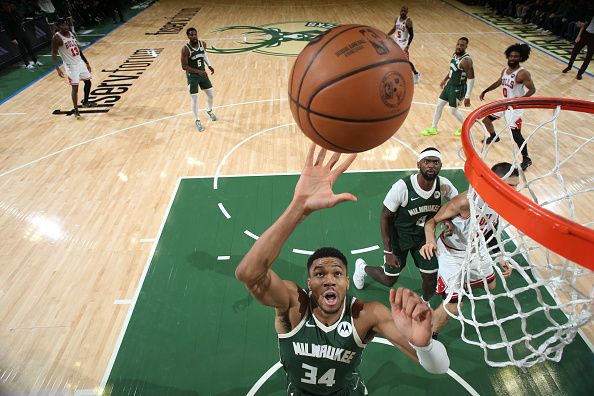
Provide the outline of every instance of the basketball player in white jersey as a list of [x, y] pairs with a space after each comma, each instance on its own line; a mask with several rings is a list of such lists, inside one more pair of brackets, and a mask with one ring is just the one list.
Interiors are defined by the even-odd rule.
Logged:
[[80, 80], [84, 80], [84, 98], [82, 102], [82, 107], [93, 107], [97, 104], [93, 102], [89, 102], [89, 94], [91, 90], [91, 68], [87, 60], [80, 49], [76, 36], [70, 30], [67, 18], [63, 18], [58, 21], [57, 26], [58, 30], [54, 35], [52, 39], [52, 63], [61, 79], [64, 78], [64, 73], [61, 68], [57, 64], [57, 52], [62, 59], [68, 81], [72, 88], [71, 94], [73, 105], [73, 114], [78, 120], [80, 117], [78, 106], [78, 87]]
[[[461, 266], [464, 261], [471, 223], [470, 216], [470, 206], [468, 196], [468, 191], [460, 194], [442, 206], [435, 216], [425, 223], [425, 230], [426, 244], [419, 250], [422, 256], [429, 260], [437, 252], [439, 269], [436, 294], [441, 294], [444, 301], [434, 312], [432, 325], [433, 339], [443, 329], [450, 317], [448, 311], [457, 315], [458, 292], [466, 281], [462, 282], [459, 278]], [[480, 268], [470, 269], [468, 281], [472, 287], [482, 286], [484, 277], [491, 291], [496, 287], [496, 281], [489, 252], [485, 251], [481, 255]], [[491, 224], [482, 224], [482, 230], [490, 250], [494, 253], [498, 251], [495, 238], [491, 236], [499, 222], [499, 215], [491, 209], [487, 207], [481, 217], [487, 217]], [[491, 170], [500, 177], [505, 179], [506, 183], [515, 188], [519, 184], [518, 170], [513, 168], [511, 164], [504, 162], [492, 166]], [[453, 227], [449, 233], [443, 232], [436, 243], [435, 236], [436, 223], [451, 220]], [[511, 269], [503, 260], [500, 264], [503, 276], [507, 278], [511, 273]]]
[[[414, 36], [412, 19], [408, 15], [408, 7], [404, 4], [400, 10], [400, 14], [395, 21], [394, 27], [387, 33], [388, 36], [392, 36], [393, 39], [405, 53], [408, 60], [409, 56], [409, 48]], [[420, 73], [415, 68], [414, 64], [409, 60], [414, 76], [414, 84], [418, 83], [420, 79]]]
[[[508, 67], [503, 70], [500, 78], [483, 91], [480, 95], [480, 100], [483, 101], [486, 93], [493, 90], [503, 84], [503, 94], [504, 98], [530, 97], [536, 92], [535, 86], [527, 69], [519, 65], [529, 59], [530, 47], [526, 44], [514, 44], [506, 49], [505, 54], [508, 61]], [[510, 121], [513, 139], [521, 150], [523, 159], [520, 166], [524, 172], [532, 164], [532, 161], [528, 154], [527, 146], [521, 132], [523, 110], [515, 109], [508, 114], [511, 116]], [[496, 135], [492, 121], [504, 116], [505, 112], [501, 111], [488, 116], [482, 120], [490, 135], [485, 141], [486, 145], [501, 140]]]

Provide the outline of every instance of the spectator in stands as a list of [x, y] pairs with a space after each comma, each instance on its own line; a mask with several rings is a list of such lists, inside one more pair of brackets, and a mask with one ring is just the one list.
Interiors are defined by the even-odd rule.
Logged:
[[15, 4], [11, 1], [5, 0], [0, 3], [0, 20], [12, 42], [19, 47], [19, 50], [25, 66], [28, 69], [32, 69], [36, 66], [42, 65], [35, 55], [31, 43], [27, 37], [22, 24], [22, 19], [17, 10]]
[[581, 26], [580, 30], [576, 38], [574, 47], [567, 67], [561, 72], [564, 73], [570, 71], [577, 56], [584, 47], [587, 46], [587, 53], [584, 61], [576, 76], [576, 80], [581, 80], [584, 72], [586, 71], [594, 53], [594, 17], [591, 12], [586, 20]]

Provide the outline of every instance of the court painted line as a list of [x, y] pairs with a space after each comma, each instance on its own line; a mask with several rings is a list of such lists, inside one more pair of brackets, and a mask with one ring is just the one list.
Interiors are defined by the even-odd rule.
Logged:
[[[254, 396], [266, 381], [278, 370], [283, 366], [279, 361], [266, 371], [256, 382], [249, 391], [246, 396]], [[448, 375], [462, 386], [470, 395], [475, 396], [481, 396], [475, 389], [456, 373], [452, 369], [448, 369], [447, 374]], [[389, 341], [383, 338], [379, 337], [374, 337], [371, 342], [374, 343], [383, 344], [391, 347], [398, 351]]]
[[230, 260], [230, 256], [217, 256], [217, 260], [220, 261]]
[[259, 238], [260, 237], [255, 234], [254, 234], [248, 230], [246, 230], [245, 229], [244, 234], [255, 240], [258, 240]]
[[[188, 111], [174, 115], [163, 117], [127, 127], [84, 141], [51, 153], [29, 162], [8, 170], [0, 174], [0, 178], [23, 168], [33, 165], [44, 160], [87, 144], [133, 129], [155, 123], [165, 120], [175, 118], [181, 116], [192, 114], [192, 112]], [[281, 100], [287, 100], [287, 98], [279, 98], [277, 99], [261, 100], [236, 103], [212, 107], [217, 109], [258, 103], [271, 102]], [[199, 110], [205, 110], [204, 108]]]
[[13, 113], [0, 113], [0, 116], [10, 116], [21, 115], [25, 115], [28, 113], [24, 113], [17, 112]]
[[351, 249], [351, 254], [354, 254], [352, 255], [363, 253], [372, 251], [380, 249], [378, 245], [375, 245], [370, 247], [360, 249], [352, 250]]
[[74, 392], [74, 396], [98, 396], [102, 394], [103, 394], [103, 390], [95, 389], [79, 389]]
[[[133, 41], [128, 41], [116, 42], [110, 43], [110, 45], [117, 44], [135, 44], [158, 43], [184, 43], [188, 42], [188, 39], [169, 39], [167, 40], [155, 40]], [[199, 39], [210, 42], [217, 41], [228, 41], [232, 40], [241, 41], [243, 40], [243, 35], [238, 37], [227, 37], [223, 38], [219, 37], [203, 37]], [[208, 52], [214, 55], [218, 54], [215, 52]]]
[[[146, 262], [130, 305], [119, 335], [114, 347], [103, 377], [100, 384], [101, 389], [105, 388], [107, 382], [115, 361], [118, 352], [121, 346], [126, 330], [128, 326], [142, 287], [146, 277], [151, 262], [156, 250], [157, 244], [154, 243]], [[182, 179], [180, 177], [174, 190], [160, 226], [157, 236], [157, 240], [161, 238], [165, 223], [171, 210], [174, 200]]]
[[308, 255], [309, 256], [313, 254], [314, 252], [315, 251], [311, 251], [299, 249], [292, 249], [292, 252], [298, 254]]
[[230, 219], [231, 217], [230, 215], [225, 208], [223, 204], [224, 203], [218, 203], [218, 206], [220, 210], [226, 218], [226, 219]]
[[128, 305], [132, 303], [132, 300], [130, 299], [119, 299], [114, 301], [114, 305]]
[[263, 374], [247, 393], [246, 396], [254, 396], [256, 393], [261, 387], [278, 369], [282, 367], [282, 365], [280, 361], [276, 363], [267, 371], [267, 372]]
[[155, 238], [143, 238], [138, 241], [141, 243], [153, 243], [155, 240]]

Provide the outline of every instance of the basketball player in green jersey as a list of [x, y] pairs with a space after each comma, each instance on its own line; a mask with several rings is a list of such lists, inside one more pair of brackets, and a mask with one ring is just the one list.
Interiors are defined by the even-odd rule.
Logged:
[[[458, 109], [459, 104], [463, 100], [465, 108], [470, 106], [470, 96], [474, 83], [474, 72], [472, 59], [466, 51], [469, 41], [467, 37], [461, 37], [457, 42], [455, 52], [450, 62], [450, 69], [448, 75], [441, 81], [440, 86], [443, 90], [440, 95], [438, 103], [435, 110], [432, 126], [422, 131], [420, 135], [425, 136], [435, 135], [438, 133], [437, 126], [443, 110], [447, 102], [450, 107], [451, 114], [463, 124], [464, 118]], [[461, 136], [461, 127], [454, 132], [455, 136]]]
[[361, 301], [348, 294], [349, 282], [346, 257], [335, 248], [320, 248], [310, 257], [307, 264], [309, 292], [301, 288], [295, 282], [282, 279], [271, 269], [285, 243], [300, 222], [316, 210], [332, 207], [343, 201], [356, 201], [356, 197], [349, 193], [334, 194], [331, 187], [353, 161], [357, 154], [349, 155], [346, 161], [338, 164], [340, 155], [336, 153], [325, 163], [326, 149], [321, 149], [315, 158], [315, 145], [312, 144], [291, 202], [284, 212], [257, 240], [236, 269], [235, 275], [259, 302], [275, 309], [275, 328], [278, 335], [281, 362], [286, 372], [288, 395], [330, 395], [339, 396], [368, 394], [367, 388], [357, 372], [363, 350], [376, 334], [381, 334], [404, 353], [431, 373], [442, 374], [448, 370], [449, 358], [443, 344], [431, 338], [432, 311], [415, 293], [407, 289], [392, 290], [389, 298], [391, 309], [378, 302]]
[[198, 111], [198, 94], [199, 88], [203, 90], [207, 96], [207, 113], [213, 122], [218, 120], [212, 109], [214, 97], [214, 91], [211, 82], [205, 69], [207, 65], [213, 75], [215, 71], [208, 58], [206, 51], [206, 43], [198, 39], [196, 28], [191, 27], [186, 30], [189, 41], [182, 49], [181, 56], [181, 65], [186, 74], [188, 86], [192, 101], [192, 108], [195, 118], [195, 126], [200, 133], [205, 130], [199, 118]]
[[384, 266], [370, 266], [362, 259], [356, 259], [356, 267], [353, 277], [353, 283], [357, 289], [363, 289], [367, 275], [386, 286], [391, 287], [396, 283], [402, 270], [406, 265], [407, 257], [409, 252], [422, 277], [423, 301], [429, 301], [435, 292], [437, 281], [438, 263], [435, 257], [427, 259], [421, 256], [419, 250], [425, 243], [424, 223], [433, 217], [441, 207], [442, 197], [453, 199], [459, 192], [447, 178], [438, 176], [442, 166], [442, 155], [436, 148], [428, 147], [419, 154], [417, 164], [419, 172], [396, 181], [384, 199], [380, 220], [380, 225], [384, 249]]

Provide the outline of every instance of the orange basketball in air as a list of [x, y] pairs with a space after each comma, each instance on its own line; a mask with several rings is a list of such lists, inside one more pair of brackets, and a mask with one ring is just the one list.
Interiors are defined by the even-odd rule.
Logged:
[[362, 152], [380, 145], [392, 136], [404, 122], [410, 109], [414, 90], [412, 70], [405, 54], [395, 42], [377, 29], [367, 26], [350, 24], [331, 29], [311, 40], [296, 59], [290, 75], [288, 91], [291, 110], [296, 123], [309, 138], [319, 145], [336, 152]]

